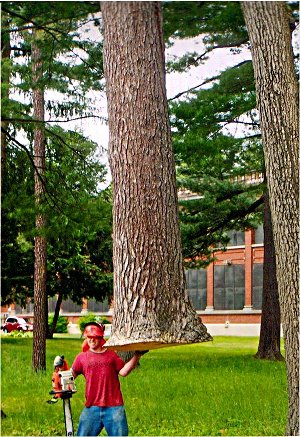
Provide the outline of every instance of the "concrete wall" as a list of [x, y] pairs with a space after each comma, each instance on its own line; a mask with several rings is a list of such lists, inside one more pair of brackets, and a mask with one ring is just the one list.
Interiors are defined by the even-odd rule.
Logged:
[[[260, 324], [238, 324], [234, 323], [216, 324], [208, 324], [207, 322], [206, 326], [209, 333], [213, 336], [239, 336], [244, 337], [248, 336], [250, 337], [255, 336], [259, 337], [260, 333]], [[283, 336], [281, 328], [281, 337]]]
[[[205, 324], [207, 328], [209, 333], [213, 336], [240, 336], [259, 337], [260, 333], [260, 324], [246, 324], [227, 323], [223, 324]], [[68, 332], [71, 334], [81, 334], [78, 325], [70, 323], [68, 326]], [[109, 336], [111, 332], [111, 325], [107, 324], [105, 327], [105, 336]], [[282, 335], [282, 329], [281, 331], [281, 337]]]

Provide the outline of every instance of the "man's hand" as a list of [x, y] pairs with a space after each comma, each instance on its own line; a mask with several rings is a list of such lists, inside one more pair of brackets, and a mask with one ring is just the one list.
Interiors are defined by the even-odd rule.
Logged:
[[135, 350], [135, 355], [139, 357], [140, 357], [149, 352], [149, 350], [137, 350], [136, 352]]

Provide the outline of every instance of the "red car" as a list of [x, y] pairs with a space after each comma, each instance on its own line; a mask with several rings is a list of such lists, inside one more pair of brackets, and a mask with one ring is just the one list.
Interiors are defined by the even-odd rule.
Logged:
[[3, 332], [11, 332], [15, 330], [21, 331], [25, 332], [34, 330], [33, 329], [33, 325], [25, 320], [25, 319], [18, 317], [8, 317], [2, 327]]

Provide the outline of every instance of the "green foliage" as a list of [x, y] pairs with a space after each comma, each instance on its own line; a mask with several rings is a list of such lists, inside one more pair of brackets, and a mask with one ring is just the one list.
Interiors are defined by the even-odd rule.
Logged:
[[[57, 322], [55, 330], [55, 333], [67, 333], [68, 331], [67, 327], [68, 323], [68, 319], [66, 317], [60, 316], [59, 315]], [[53, 322], [54, 314], [49, 314], [48, 317], [48, 328], [50, 332]]]
[[[110, 188], [99, 193], [98, 183], [103, 180], [105, 173], [104, 167], [95, 160], [96, 144], [86, 139], [78, 132], [63, 132], [61, 128], [51, 128], [52, 135], [46, 157], [46, 171], [47, 189], [45, 201], [42, 205], [42, 209], [47, 218], [47, 227], [43, 230], [48, 242], [48, 268], [47, 289], [49, 296], [61, 291], [65, 299], [69, 296], [79, 303], [83, 297], [95, 297], [102, 300], [112, 293], [112, 248], [111, 233], [112, 221]], [[2, 201], [2, 227], [3, 231], [2, 250], [5, 255], [2, 260], [2, 276], [3, 280], [2, 297], [3, 301], [13, 300], [24, 304], [27, 297], [31, 297], [33, 290], [33, 240], [35, 233], [35, 209], [33, 189], [33, 172], [26, 153], [13, 147], [9, 144], [7, 150], [7, 169]]]
[[[35, 232], [35, 215], [37, 211], [34, 198], [33, 157], [33, 133], [36, 126], [32, 121], [32, 96], [31, 47], [34, 29], [39, 29], [35, 42], [41, 50], [43, 63], [41, 80], [35, 85], [42, 90], [56, 91], [46, 95], [45, 107], [53, 123], [53, 118], [96, 115], [93, 101], [87, 97], [89, 91], [103, 89], [103, 66], [101, 37], [99, 33], [99, 43], [95, 43], [85, 29], [95, 26], [94, 31], [99, 32], [99, 23], [92, 14], [99, 11], [99, 4], [91, 2], [55, 2], [51, 4], [44, 2], [6, 2], [2, 9], [2, 41], [13, 46], [9, 58], [3, 55], [2, 105], [2, 115], [6, 122], [6, 138], [5, 143], [6, 159], [4, 165], [2, 192], [2, 204], [3, 254], [2, 269], [3, 277], [2, 302], [14, 301], [23, 305], [33, 292], [33, 245]], [[62, 290], [64, 298], [70, 297], [79, 302], [83, 296], [103, 299], [111, 293], [112, 284], [111, 269], [111, 198], [109, 190], [100, 194], [99, 183], [104, 181], [106, 172], [103, 165], [99, 164], [99, 155], [96, 144], [87, 139], [81, 132], [68, 131], [49, 123], [45, 123], [44, 130], [47, 144], [46, 151], [45, 197], [39, 208], [47, 219], [47, 227], [42, 231], [48, 241], [48, 268], [47, 291], [50, 296]]]
[[[257, 352], [258, 338], [215, 337], [214, 341], [209, 343], [152, 350], [141, 359], [141, 365], [127, 377], [120, 380], [126, 406], [130, 435], [143, 436], [148, 435], [165, 436], [219, 436], [284, 436], [287, 406], [287, 388], [285, 364], [281, 362], [258, 360], [252, 357]], [[31, 358], [32, 340], [28, 338], [9, 338], [3, 335], [1, 340], [2, 376], [2, 408], [7, 416], [1, 423], [2, 435], [22, 436], [62, 436], [65, 432], [61, 400], [55, 406], [46, 404], [46, 400], [50, 398], [51, 380], [53, 369], [53, 361], [56, 355], [64, 355], [70, 365], [81, 350], [82, 339], [77, 336], [62, 338], [56, 334], [55, 340], [47, 340], [47, 372], [37, 374], [31, 370]], [[72, 410], [75, 432], [78, 426], [78, 420], [84, 404], [84, 377], [76, 378], [77, 393], [72, 397]], [[11, 363], [14, 363], [13, 383], [11, 376]]]
[[28, 338], [32, 336], [29, 333], [22, 330], [14, 330], [7, 334], [8, 337], [17, 338]]
[[182, 2], [164, 2], [163, 6], [164, 28], [164, 35], [168, 44], [172, 45], [173, 39], [191, 38], [201, 35], [206, 48], [205, 53], [190, 53], [178, 59], [168, 62], [167, 66], [169, 71], [186, 71], [188, 67], [202, 64], [208, 58], [208, 52], [212, 51], [215, 47], [232, 47], [232, 53], [238, 53], [240, 46], [248, 42], [248, 37], [247, 32], [239, 2], [231, 1], [222, 2], [206, 1], [194, 1], [188, 2], [184, 1]]
[[230, 44], [238, 45], [242, 41], [247, 40], [247, 33], [245, 24], [239, 3], [234, 1], [221, 2], [211, 1], [195, 1], [191, 2], [182, 1], [178, 2], [164, 2], [163, 7], [164, 29], [165, 38], [191, 38], [203, 34], [207, 34], [205, 41], [212, 43], [226, 45], [230, 40]]
[[93, 313], [88, 313], [81, 317], [80, 318], [78, 323], [81, 333], [83, 333], [84, 328], [85, 324], [92, 322], [96, 322], [96, 315]]
[[110, 321], [105, 317], [100, 316], [96, 316], [96, 318], [95, 319], [97, 323], [100, 323], [105, 325], [106, 324], [110, 324]]
[[177, 166], [177, 186], [198, 195], [197, 199], [180, 202], [180, 213], [183, 249], [183, 254], [189, 267], [203, 266], [212, 260], [214, 247], [224, 247], [228, 240], [226, 230], [241, 229], [256, 225], [261, 219], [259, 212], [263, 199], [259, 199], [263, 189], [261, 184], [250, 184], [243, 182], [243, 178], [254, 173], [263, 173], [263, 158], [260, 137], [255, 135], [251, 138], [237, 137], [224, 130], [224, 126], [238, 121], [240, 117], [246, 115], [253, 120], [253, 129], [257, 128], [257, 122], [253, 111], [256, 103], [255, 99], [253, 69], [251, 62], [245, 62], [238, 66], [224, 71], [217, 82], [208, 89], [192, 93], [190, 97], [183, 101], [174, 102], [170, 104], [173, 140]]
[[78, 323], [81, 333], [83, 333], [84, 327], [86, 323], [95, 322], [105, 324], [110, 324], [110, 321], [106, 318], [101, 316], [97, 316], [93, 313], [88, 313], [83, 316], [81, 316]]
[[[264, 171], [263, 156], [256, 105], [256, 100], [253, 67], [251, 61], [244, 61], [207, 80], [208, 88], [190, 92], [176, 100], [170, 102], [171, 121], [177, 168], [177, 180], [178, 188], [192, 192], [194, 199], [180, 202], [180, 213], [183, 253], [188, 267], [199, 267], [207, 265], [213, 258], [214, 248], [225, 248], [228, 241], [227, 231], [234, 229], [244, 229], [250, 226], [255, 226], [263, 219], [261, 214], [263, 183], [248, 183], [243, 180], [252, 174], [261, 175]], [[205, 47], [202, 53], [188, 53], [167, 65], [170, 70], [186, 71], [192, 66], [202, 65], [215, 48], [226, 47], [232, 51], [233, 56], [240, 51], [240, 47], [248, 44], [248, 36], [239, 2], [165, 2], [164, 7], [164, 20], [167, 40], [170, 44], [174, 38], [201, 37]]]
[[[54, 4], [34, 2], [6, 2], [2, 9], [7, 21], [3, 20], [2, 34], [6, 36], [14, 31], [18, 35], [12, 52], [11, 79], [10, 87], [14, 89], [15, 93], [23, 94], [26, 98], [26, 103], [20, 112], [4, 110], [4, 114], [16, 125], [20, 119], [31, 119], [31, 91], [33, 87], [31, 72], [31, 49], [32, 35], [27, 29], [39, 28], [37, 43], [42, 51], [43, 74], [37, 86], [44, 90], [54, 90], [61, 94], [54, 100], [52, 92], [44, 103], [51, 117], [64, 117], [96, 115], [93, 100], [87, 96], [90, 90], [103, 90], [103, 73], [102, 42], [96, 43], [90, 39], [89, 35], [80, 29], [90, 23], [93, 28], [94, 15], [89, 15], [98, 10], [91, 2], [55, 2]], [[28, 132], [32, 129], [32, 123], [22, 124], [18, 125]], [[11, 98], [10, 109], [19, 104], [18, 98]], [[94, 25], [95, 32], [99, 32], [96, 25]]]

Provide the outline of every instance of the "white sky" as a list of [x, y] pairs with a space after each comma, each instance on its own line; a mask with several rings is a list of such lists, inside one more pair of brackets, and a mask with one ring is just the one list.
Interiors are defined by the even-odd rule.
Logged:
[[[187, 73], [179, 73], [175, 72], [167, 75], [166, 79], [167, 97], [171, 98], [181, 92], [200, 84], [205, 80], [220, 73], [222, 71], [245, 60], [251, 59], [250, 49], [243, 49], [239, 54], [234, 54], [228, 49], [217, 49], [209, 54], [209, 58], [204, 63], [196, 67], [191, 67]], [[75, 128], [82, 130], [85, 135], [98, 144], [100, 150], [107, 150], [108, 144], [108, 127], [100, 120], [96, 118], [91, 118], [65, 123], [58, 123], [64, 128], [74, 129]], [[174, 56], [180, 57], [187, 52], [195, 52], [202, 54], [205, 50], [202, 40], [203, 35], [199, 37], [183, 40], [175, 40], [173, 46], [166, 49], [166, 60]], [[106, 97], [104, 92], [92, 92], [88, 95], [96, 101], [97, 115], [107, 118], [107, 112]], [[98, 28], [89, 23], [87, 30], [91, 38], [95, 40], [101, 38]], [[294, 50], [299, 53], [299, 40], [298, 42], [299, 31], [293, 33], [294, 43]], [[107, 155], [104, 153], [100, 160], [107, 165]], [[58, 94], [51, 92], [52, 96], [62, 98]]]
[[[204, 63], [196, 67], [191, 67], [187, 73], [180, 73], [176, 72], [167, 74], [166, 79], [167, 97], [171, 98], [180, 93], [200, 84], [205, 80], [218, 74], [226, 68], [237, 64], [247, 59], [251, 59], [251, 55], [249, 50], [245, 49], [238, 54], [234, 54], [228, 49], [217, 49], [209, 54], [209, 58]], [[97, 118], [87, 118], [89, 119], [78, 120], [70, 122], [56, 123], [65, 129], [81, 129], [85, 135], [98, 144], [98, 152], [107, 150], [109, 133], [108, 127], [104, 122]], [[166, 62], [175, 56], [179, 57], [188, 52], [196, 52], [200, 55], [206, 50], [202, 41], [203, 35], [199, 37], [182, 40], [175, 40], [173, 46], [166, 48]], [[95, 101], [97, 115], [102, 117], [107, 118], [107, 108], [105, 92], [91, 92], [87, 95]], [[81, 29], [85, 31], [85, 35], [96, 41], [102, 38], [98, 27], [95, 27], [91, 22]], [[51, 99], [59, 100], [64, 99], [62, 95], [56, 92], [48, 91]], [[105, 164], [107, 164], [107, 154], [104, 152], [100, 159]], [[23, 100], [22, 96], [14, 96], [19, 99]], [[108, 181], [110, 181], [110, 176], [108, 173]]]
[[[234, 54], [228, 49], [218, 49], [210, 54], [209, 58], [205, 63], [196, 67], [192, 67], [187, 73], [181, 73], [175, 72], [167, 75], [166, 79], [167, 97], [171, 98], [180, 92], [185, 91], [192, 87], [197, 86], [205, 80], [219, 73], [225, 69], [247, 59], [251, 59], [250, 51], [245, 49], [240, 54]], [[82, 129], [87, 136], [98, 144], [100, 149], [104, 148], [106, 151], [108, 146], [108, 139], [109, 135], [107, 126], [97, 119], [92, 118], [68, 123], [62, 123], [62, 127], [67, 127], [72, 128], [76, 127]], [[173, 56], [181, 56], [187, 52], [192, 52], [196, 51], [201, 55], [205, 50], [201, 37], [185, 40], [176, 40], [173, 46], [166, 49], [166, 60]], [[95, 98], [97, 102], [98, 114], [107, 118], [107, 109], [105, 93], [90, 93], [90, 96]], [[107, 164], [107, 157], [105, 153], [103, 159], [103, 163]]]

